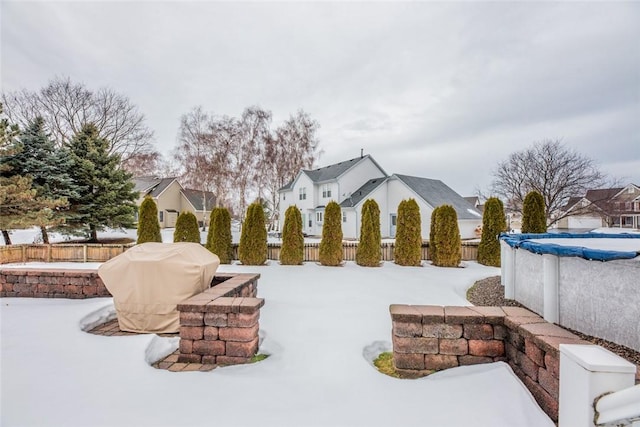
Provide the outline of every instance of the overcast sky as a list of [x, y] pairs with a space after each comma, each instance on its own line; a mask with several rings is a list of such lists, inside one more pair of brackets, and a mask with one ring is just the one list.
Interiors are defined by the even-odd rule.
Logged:
[[257, 105], [272, 111], [274, 128], [301, 107], [320, 123], [320, 166], [359, 156], [361, 147], [388, 172], [439, 179], [463, 195], [472, 195], [476, 188], [486, 189], [498, 162], [544, 138], [561, 139], [566, 145], [597, 161], [603, 171], [640, 186], [640, 2], [552, 3], [548, 2], [294, 3], [152, 2], [14, 2], [1, 0], [1, 81], [3, 90], [39, 89], [55, 76], [66, 76], [95, 90], [106, 85], [128, 96], [139, 108], [154, 131], [157, 149], [168, 156], [175, 145], [180, 116], [198, 105], [215, 114], [239, 116], [246, 106]]

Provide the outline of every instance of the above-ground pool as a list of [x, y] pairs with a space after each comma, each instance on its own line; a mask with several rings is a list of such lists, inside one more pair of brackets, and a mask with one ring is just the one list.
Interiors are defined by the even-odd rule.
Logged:
[[640, 351], [640, 234], [607, 234], [588, 233], [584, 234], [537, 234], [501, 235], [502, 282], [505, 287], [505, 297], [516, 300], [549, 321], [581, 332], [615, 342]]

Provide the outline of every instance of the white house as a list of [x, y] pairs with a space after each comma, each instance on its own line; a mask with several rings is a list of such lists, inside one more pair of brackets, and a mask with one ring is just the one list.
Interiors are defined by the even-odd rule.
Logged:
[[303, 220], [303, 232], [312, 235], [321, 235], [325, 205], [332, 200], [341, 204], [343, 237], [349, 239], [358, 239], [360, 232], [361, 210], [366, 199], [374, 199], [380, 208], [381, 234], [385, 237], [395, 237], [398, 204], [403, 200], [412, 198], [416, 200], [420, 208], [422, 224], [422, 236], [426, 241], [429, 235], [431, 214], [435, 207], [448, 204], [454, 207], [458, 216], [460, 232], [463, 239], [477, 237], [475, 232], [482, 222], [482, 214], [471, 204], [441, 181], [430, 179], [396, 174], [389, 176], [369, 154], [360, 157], [317, 169], [301, 171], [291, 183], [280, 189], [280, 229], [283, 229], [284, 213], [288, 207], [295, 204], [301, 211]]

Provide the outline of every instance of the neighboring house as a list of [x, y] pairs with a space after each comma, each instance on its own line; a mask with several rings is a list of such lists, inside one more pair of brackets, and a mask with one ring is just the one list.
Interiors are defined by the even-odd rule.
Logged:
[[289, 206], [294, 204], [301, 210], [304, 232], [311, 235], [321, 235], [326, 204], [332, 200], [341, 204], [343, 237], [347, 239], [359, 239], [362, 207], [367, 198], [375, 200], [380, 208], [380, 224], [382, 237], [395, 237], [397, 222], [397, 209], [400, 202], [411, 198], [415, 199], [420, 207], [423, 239], [428, 240], [430, 228], [431, 213], [435, 207], [445, 204], [452, 205], [457, 213], [462, 238], [476, 238], [475, 230], [482, 224], [482, 215], [477, 209], [458, 194], [439, 180], [429, 179], [396, 174], [389, 176], [370, 155], [363, 156], [314, 170], [302, 170], [291, 183], [280, 189], [280, 219], [284, 222], [284, 213]]
[[484, 205], [480, 203], [480, 198], [477, 196], [466, 196], [468, 197], [464, 197], [464, 199], [476, 208], [479, 212], [483, 213], [484, 211]]
[[570, 214], [558, 221], [558, 228], [596, 228], [604, 226], [611, 227], [632, 228], [636, 229], [640, 228], [640, 186], [630, 184], [625, 187], [589, 190], [583, 197], [571, 197], [561, 210], [561, 215]]
[[139, 193], [139, 197], [136, 203], [138, 207], [147, 195], [151, 196], [154, 200], [158, 209], [158, 217], [161, 228], [173, 228], [180, 213], [186, 211], [193, 212], [201, 225], [203, 220], [207, 223], [211, 212], [216, 203], [216, 199], [213, 193], [183, 188], [176, 178], [140, 177], [134, 179], [134, 190]]

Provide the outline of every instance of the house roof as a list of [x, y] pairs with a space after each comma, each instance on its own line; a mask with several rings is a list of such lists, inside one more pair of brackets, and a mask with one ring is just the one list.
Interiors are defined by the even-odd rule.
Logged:
[[559, 209], [565, 212], [566, 212], [570, 210], [572, 208], [578, 203], [583, 200], [583, 197], [575, 197], [575, 196], [569, 198], [564, 206]]
[[140, 177], [138, 178], [134, 178], [134, 190], [151, 196], [156, 197], [162, 193], [172, 182], [177, 179], [174, 177], [165, 178], [151, 177]]
[[211, 192], [198, 190], [188, 189], [183, 189], [182, 193], [197, 212], [203, 210], [203, 192], [206, 205], [205, 211], [210, 211], [214, 208], [216, 203], [216, 199], [215, 195]]
[[389, 176], [369, 154], [363, 156], [351, 159], [316, 169], [310, 170], [302, 170], [291, 182], [280, 188], [280, 191], [285, 190], [291, 190], [300, 173], [303, 173], [309, 177], [314, 183], [317, 183], [334, 180], [338, 178], [353, 167], [366, 159], [370, 159], [380, 170], [385, 177]]
[[367, 196], [387, 180], [386, 176], [381, 178], [375, 178], [368, 181], [362, 186], [354, 192], [340, 204], [342, 208], [354, 207], [367, 198]]
[[471, 204], [461, 196], [441, 181], [437, 180], [410, 176], [395, 174], [393, 175], [403, 182], [426, 202], [434, 208], [445, 204], [450, 205], [455, 209], [458, 219], [471, 219], [476, 220], [482, 218], [482, 214]]

